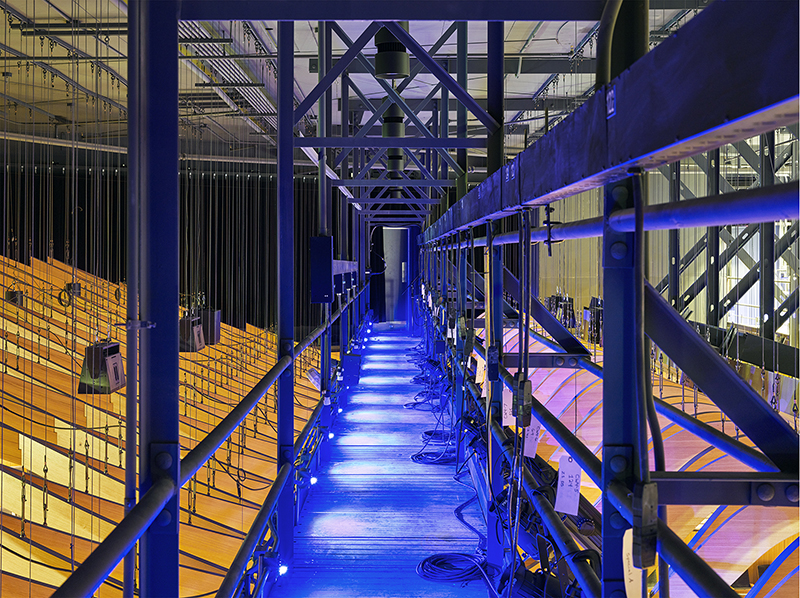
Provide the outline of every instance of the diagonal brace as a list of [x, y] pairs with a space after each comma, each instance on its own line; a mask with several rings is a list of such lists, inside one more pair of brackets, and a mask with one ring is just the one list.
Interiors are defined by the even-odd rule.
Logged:
[[742, 379], [727, 363], [657, 292], [651, 285], [645, 283], [645, 332], [703, 391], [783, 472], [790, 473], [798, 471], [800, 446], [797, 435], [787, 422]]

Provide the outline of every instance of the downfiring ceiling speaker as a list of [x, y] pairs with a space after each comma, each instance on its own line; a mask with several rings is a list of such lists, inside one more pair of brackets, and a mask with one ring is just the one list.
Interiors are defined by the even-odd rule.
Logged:
[[[375, 36], [375, 42], [377, 49], [375, 60], [376, 77], [383, 79], [395, 79], [408, 77], [410, 73], [410, 65], [409, 56], [405, 47], [394, 35], [385, 28], [382, 28]], [[399, 21], [398, 23], [405, 31], [409, 30], [408, 21]]]

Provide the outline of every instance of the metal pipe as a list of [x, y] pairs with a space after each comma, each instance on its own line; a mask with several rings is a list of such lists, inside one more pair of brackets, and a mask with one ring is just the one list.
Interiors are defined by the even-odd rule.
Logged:
[[[555, 511], [552, 505], [541, 493], [537, 492], [538, 484], [527, 466], [523, 466], [523, 487], [528, 497], [529, 501], [534, 507], [551, 535], [581, 587], [586, 596], [599, 598], [601, 594], [601, 583], [595, 571], [586, 560], [569, 558], [569, 556], [578, 553], [581, 549], [559, 515]], [[513, 443], [508, 434], [497, 421], [492, 421], [492, 433], [499, 445], [505, 448], [509, 443]], [[510, 464], [511, 460], [506, 456]]]
[[611, 69], [612, 41], [617, 18], [622, 4], [622, 0], [606, 0], [599, 25], [597, 40], [597, 56], [595, 90], [598, 90], [611, 81]]
[[[182, 486], [195, 474], [238, 427], [244, 419], [267, 392], [283, 372], [288, 368], [293, 360], [287, 356], [283, 356], [267, 373], [245, 396], [218, 425], [207, 434], [181, 461], [180, 485]], [[306, 337], [294, 346], [294, 355], [299, 355], [323, 334], [327, 326], [323, 323], [315, 329]], [[330, 325], [338, 319], [342, 311], [342, 306], [331, 316]], [[357, 295], [364, 291], [363, 287]]]
[[237, 589], [243, 574], [254, 551], [262, 539], [270, 518], [274, 513], [278, 498], [282, 493], [293, 468], [291, 463], [284, 463], [279, 470], [275, 479], [245, 538], [235, 556], [216, 594], [216, 598], [231, 598]]
[[73, 598], [77, 596], [92, 596], [122, 559], [131, 549], [174, 495], [176, 490], [174, 483], [169, 478], [163, 478], [155, 482], [136, 505], [71, 575], [64, 582], [53, 594], [51, 598]]
[[[800, 194], [800, 182], [793, 181], [765, 188], [747, 189], [726, 194], [686, 200], [680, 202], [651, 205], [644, 208], [644, 227], [646, 231], [747, 224], [800, 219], [800, 206], [797, 201]], [[603, 217], [595, 217], [571, 223], [551, 226], [551, 239], [555, 241], [596, 237], [602, 236]], [[634, 209], [617, 210], [609, 219], [610, 227], [619, 232], [632, 232], [634, 228]], [[505, 233], [494, 236], [493, 244], [500, 245], [518, 243], [517, 233]], [[542, 242], [547, 240], [547, 227], [539, 227], [532, 231], [531, 242]], [[476, 247], [486, 247], [486, 238], [482, 237], [474, 240]], [[460, 247], [466, 248], [465, 242], [461, 242]], [[442, 248], [449, 246], [443, 243]]]
[[776, 472], [780, 470], [763, 453], [736, 440], [724, 433], [660, 399], [655, 399], [655, 408], [658, 413], [705, 441], [746, 465], [760, 472]]
[[[658, 519], [658, 553], [675, 571], [698, 596], [712, 596], [720, 598], [735, 598], [739, 595], [701, 558], [674, 533], [664, 522]], [[631, 492], [619, 482], [613, 481], [606, 490], [608, 499], [629, 524], [633, 525], [632, 497]]]

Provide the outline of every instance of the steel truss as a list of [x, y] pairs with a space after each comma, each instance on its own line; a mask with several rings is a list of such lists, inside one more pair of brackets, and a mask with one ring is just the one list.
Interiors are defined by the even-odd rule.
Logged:
[[[365, 137], [386, 107], [373, 107], [347, 76], [346, 67], [354, 60], [371, 73], [361, 49], [383, 23], [372, 23], [355, 43], [332, 22], [320, 29], [340, 36], [349, 50], [333, 65], [328, 48], [320, 54], [320, 85], [295, 110], [292, 94], [293, 19], [402, 19], [422, 15], [435, 20], [464, 19], [459, 3], [440, 0], [387, 4], [367, 0], [294, 2], [130, 0], [130, 71], [131, 214], [142, 213], [139, 290], [132, 286], [128, 306], [141, 302], [141, 320], [159, 321], [159, 327], [142, 333], [141, 497], [125, 518], [54, 595], [91, 595], [140, 537], [142, 541], [141, 586], [144, 595], [178, 595], [177, 491], [233, 431], [266, 390], [278, 380], [280, 480], [288, 480], [299, 450], [293, 441], [291, 368], [294, 357], [330, 328], [333, 315], [301, 343], [294, 343], [291, 167], [294, 148], [347, 147], [336, 158], [319, 153], [319, 170], [335, 180], [334, 167], [357, 178], [370, 161], [363, 149], [382, 145]], [[182, 461], [177, 450], [178, 401], [177, 324], [168, 326], [177, 311], [177, 194], [178, 138], [177, 65], [162, 57], [178, 55], [178, 20], [279, 19], [278, 121], [280, 252], [279, 362], [228, 417]], [[496, 235], [490, 223], [521, 208], [539, 205], [605, 184], [634, 188], [626, 178], [631, 168], [653, 168], [751, 135], [797, 122], [798, 70], [763, 57], [798, 55], [797, 3], [768, 1], [735, 6], [717, 2], [595, 94], [558, 127], [463, 198], [424, 234], [425, 279], [450, 305], [450, 287], [457, 288], [456, 312], [466, 313], [466, 250], [482, 244], [462, 236], [478, 224], [490, 222], [485, 240], [488, 269], [484, 294], [488, 351], [503, 335], [502, 243], [519, 242]], [[620, 269], [623, 280], [607, 279], [606, 288], [623, 300], [638, 293], [644, 316], [638, 326], [630, 316], [605, 338], [626, 357], [620, 367], [602, 370], [609, 389], [622, 390], [625, 399], [606, 398], [606, 409], [634, 408], [636, 422], [622, 409], [625, 442], [606, 445], [602, 462], [534, 398], [531, 412], [604, 491], [602, 587], [588, 557], [578, 557], [545, 498], [537, 496], [528, 471], [524, 479], [530, 497], [587, 595], [612, 595], [622, 587], [619, 560], [609, 548], [620, 540], [623, 528], [634, 527], [643, 553], [657, 541], [659, 553], [699, 594], [721, 596], [736, 594], [665, 525], [644, 513], [690, 489], [707, 501], [718, 500], [721, 482], [734, 500], [783, 505], [783, 498], [754, 502], [752, 488], [767, 485], [796, 505], [798, 443], [793, 431], [732, 375], [717, 354], [673, 316], [681, 340], [693, 348], [673, 347], [663, 335], [663, 319], [673, 310], [654, 291], [638, 283], [632, 259], [648, 218], [636, 204], [621, 210], [609, 200], [603, 220], [580, 225], [616, 244], [617, 264], [605, 264], [605, 270]], [[694, 356], [719, 377], [706, 392], [743, 430], [747, 428], [763, 453], [740, 451], [741, 456], [768, 469], [763, 474], [705, 478], [654, 472], [650, 483], [666, 488], [659, 498], [636, 469], [643, 455], [636, 445], [646, 430], [646, 398], [639, 390], [610, 379], [633, 371], [641, 380], [644, 368], [630, 368], [645, 331], [688, 370]], [[489, 97], [485, 108], [465, 93], [467, 61], [457, 64], [457, 82], [395, 23], [386, 24], [459, 102], [458, 137], [418, 119], [423, 102], [411, 108], [390, 85], [385, 90], [423, 137], [404, 142], [407, 156], [423, 173], [430, 198], [450, 168], [458, 175], [458, 191], [466, 191], [466, 147], [488, 146], [490, 167], [503, 162], [502, 25], [490, 24]], [[294, 137], [294, 124], [318, 100], [321, 114], [330, 112], [330, 85], [340, 77], [378, 117], [355, 142], [346, 123], [338, 140], [324, 123], [316, 138]], [[545, 19], [600, 20], [609, 1], [471, 2], [470, 19], [540, 20]], [[797, 219], [797, 186], [793, 183], [676, 208], [679, 219], [695, 213], [691, 226], [732, 224], [730, 216], [710, 219], [720, 201], [738, 201], [743, 206], [773, 198], [761, 217], [764, 222], [786, 217]], [[243, 548], [258, 547], [266, 527], [275, 530], [284, 557], [290, 560], [295, 506], [277, 482]], [[350, 202], [343, 198], [341, 228], [351, 223], [356, 234], [351, 256], [343, 247], [339, 257], [358, 261], [360, 290], [365, 286], [371, 224], [379, 221], [405, 223], [423, 217], [395, 214], [346, 217]], [[502, 389], [516, 384], [500, 362], [485, 407], [489, 451], [502, 455], [509, 436], [495, 421]], [[254, 580], [253, 571], [239, 571], [250, 557], [238, 554], [227, 589], [236, 592]], [[465, 105], [487, 129], [487, 139], [467, 139]], [[350, 293], [346, 304], [355, 309], [348, 328], [366, 312], [365, 293]], [[445, 248], [458, 249], [457, 276], [450, 276], [440, 254]], [[494, 489], [503, 490], [502, 474], [488, 458], [487, 481]], [[330, 188], [321, 184], [320, 210], [327, 218], [332, 208]], [[650, 8], [686, 8], [686, 0], [651, 0]], [[504, 545], [490, 544], [489, 562], [502, 562]], [[458, 364], [469, 354], [460, 336], [453, 349]], [[429, 151], [425, 164], [410, 150], [419, 147]], [[736, 68], [733, 74], [709, 58], [713, 56]], [[520, 315], [537, 319], [536, 308], [523, 308]], [[466, 32], [457, 26], [460, 47], [466, 48]], [[474, 392], [460, 367], [460, 386]], [[545, 240], [552, 240], [553, 227], [545, 228]], [[613, 479], [607, 474], [612, 460], [616, 463]], [[268, 566], [266, 555], [259, 555], [259, 566]], [[440, 110], [450, 111], [450, 102], [443, 100]], [[458, 148], [455, 161], [445, 149]], [[323, 415], [312, 425], [326, 427]], [[662, 223], [677, 216], [661, 213]], [[366, 191], [356, 186], [356, 201]], [[516, 363], [529, 364], [525, 354]]]
[[[509, 434], [496, 424], [500, 413], [498, 382], [516, 394], [520, 383], [502, 365], [531, 365], [520, 338], [520, 354], [492, 360], [503, 332], [499, 308], [506, 290], [519, 295], [519, 285], [504, 285], [500, 255], [502, 245], [592, 237], [602, 237], [605, 314], [605, 364], [593, 372], [604, 379], [602, 461], [533, 397], [532, 414], [603, 491], [601, 595], [616, 596], [624, 592], [621, 543], [624, 530], [633, 529], [635, 564], [640, 567], [652, 565], [657, 551], [662, 581], [668, 565], [700, 596], [736, 596], [736, 592], [669, 528], [663, 507], [669, 504], [733, 504], [798, 507], [799, 443], [796, 431], [762, 399], [642, 276], [641, 246], [644, 231], [706, 226], [716, 240], [719, 227], [745, 223], [749, 236], [761, 222], [762, 253], [769, 263], [762, 286], [762, 317], [774, 331], [772, 264], [797, 237], [797, 223], [775, 244], [772, 221], [800, 218], [797, 182], [773, 185], [761, 163], [763, 187], [719, 195], [719, 182], [709, 189], [709, 197], [644, 207], [640, 181], [642, 169], [658, 168], [705, 151], [712, 151], [707, 167], [718, 181], [718, 146], [796, 123], [799, 82], [795, 75], [778, 83], [769, 47], [735, 32], [769, 30], [791, 21], [779, 36], [797, 49], [797, 6], [774, 1], [746, 6], [712, 5], [675, 36], [632, 64], [617, 64], [617, 75], [562, 124], [466, 195], [425, 232], [422, 259], [426, 288], [433, 293], [432, 303], [460, 318], [469, 312], [452, 302], [471, 290], [464, 275], [453, 281], [438, 264], [457, 253], [485, 247], [485, 343], [470, 338], [479, 354], [499, 370], [499, 377], [488, 376], [484, 416], [489, 433], [486, 482], [497, 494], [492, 450], [502, 453]], [[652, 397], [649, 378], [650, 339], [756, 444], [757, 451]], [[694, 474], [664, 471], [656, 413], [663, 415], [761, 473]], [[500, 218], [605, 184], [605, 215], [585, 221], [534, 228], [530, 233], [495, 233]], [[738, 68], [749, 61], [754, 70], [736, 83], [736, 93], [725, 92], [730, 74], [709, 59], [710, 43]], [[712, 246], [713, 276], [743, 242], [733, 238], [725, 253]], [[590, 571], [570, 565], [586, 595], [600, 595]], [[531, 317], [545, 327], [551, 323], [522, 296], [518, 318]], [[731, 307], [729, 297], [720, 300], [716, 283], [708, 311], [717, 317]], [[636, 16], [620, 14], [626, 35], [635, 38]], [[652, 432], [657, 471], [649, 471], [647, 432]], [[795, 292], [779, 307], [783, 319], [797, 307]], [[681, 265], [677, 242], [672, 245], [674, 283]], [[676, 306], [691, 301], [674, 286], [669, 294]], [[758, 264], [740, 285], [747, 289], [759, 279]], [[464, 368], [458, 342], [452, 349], [457, 369]], [[550, 345], [566, 359], [570, 356], [560, 341]], [[485, 237], [475, 239], [474, 228], [485, 224]], [[761, 156], [774, 154], [768, 136]], [[681, 187], [678, 173], [672, 190], [676, 200]], [[722, 41], [733, 36], [742, 41], [734, 47]], [[689, 263], [700, 251], [694, 247], [684, 262]], [[538, 514], [547, 521], [547, 504]], [[710, 110], [693, 110], [701, 104]]]

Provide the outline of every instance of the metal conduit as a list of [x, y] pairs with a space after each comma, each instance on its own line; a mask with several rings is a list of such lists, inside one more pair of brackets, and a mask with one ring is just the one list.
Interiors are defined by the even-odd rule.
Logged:
[[[795, 220], [800, 219], [800, 180], [763, 188], [747, 189], [726, 194], [686, 200], [676, 203], [650, 205], [644, 208], [644, 231], [667, 230], [711, 226], [722, 226], [772, 222], [784, 219]], [[554, 241], [598, 237], [603, 235], [603, 217], [597, 217], [550, 227], [550, 239]], [[619, 232], [634, 232], [634, 209], [623, 209], [615, 212], [609, 219], [610, 227]], [[519, 242], [518, 232], [495, 235], [492, 243], [496, 245], [515, 244]], [[548, 227], [538, 227], [531, 232], [531, 243], [548, 241]], [[435, 249], [468, 248], [469, 243], [463, 241], [456, 244], [446, 242], [431, 246]], [[486, 247], [486, 237], [474, 238], [474, 247]]]
[[[293, 362], [292, 358], [286, 356], [279, 360], [242, 400], [180, 463], [180, 486], [176, 487], [169, 478], [164, 478], [158, 481], [142, 496], [137, 504], [53, 594], [53, 598], [72, 598], [76, 596], [91, 596], [130, 550], [137, 540], [142, 536], [175, 493], [189, 480], [228, 438], [279, 377]], [[310, 333], [305, 339], [295, 345], [295, 356], [299, 355], [321, 335], [327, 327], [323, 324]], [[341, 315], [342, 311], [364, 292], [368, 285], [364, 284], [358, 292], [331, 317], [331, 324]]]

